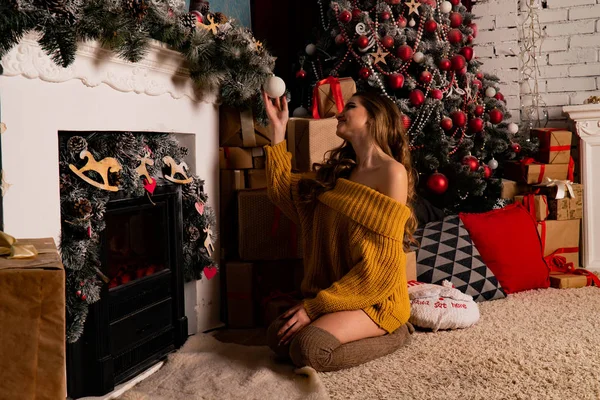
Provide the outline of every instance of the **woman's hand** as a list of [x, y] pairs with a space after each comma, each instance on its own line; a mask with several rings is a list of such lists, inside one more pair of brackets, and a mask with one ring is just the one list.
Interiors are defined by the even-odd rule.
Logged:
[[273, 99], [269, 98], [265, 91], [263, 89], [262, 93], [266, 111], [268, 117], [273, 131], [273, 144], [277, 144], [281, 142], [285, 139], [285, 135], [287, 124], [289, 117], [288, 104], [285, 95], [280, 98]]
[[303, 328], [311, 323], [311, 321], [304, 307], [303, 303], [300, 303], [288, 310], [282, 317], [285, 318], [289, 318], [287, 322], [283, 326], [280, 330], [277, 335], [281, 338], [279, 342], [280, 345], [287, 345], [291, 340], [294, 336], [297, 333]]

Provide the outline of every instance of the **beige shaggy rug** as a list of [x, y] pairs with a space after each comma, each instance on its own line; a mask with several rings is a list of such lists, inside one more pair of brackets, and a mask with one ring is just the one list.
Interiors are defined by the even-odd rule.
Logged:
[[189, 339], [182, 351], [172, 355], [164, 367], [123, 396], [122, 400], [221, 399], [326, 399], [328, 395], [333, 400], [362, 399], [433, 399], [600, 399], [600, 288], [589, 287], [580, 289], [551, 289], [519, 293], [504, 299], [480, 304], [481, 318], [478, 324], [465, 330], [438, 332], [417, 332], [408, 346], [387, 357], [344, 371], [316, 374], [310, 368], [303, 371], [305, 375], [295, 375], [291, 367], [273, 362], [266, 347], [250, 347], [221, 343], [207, 335], [198, 335]]

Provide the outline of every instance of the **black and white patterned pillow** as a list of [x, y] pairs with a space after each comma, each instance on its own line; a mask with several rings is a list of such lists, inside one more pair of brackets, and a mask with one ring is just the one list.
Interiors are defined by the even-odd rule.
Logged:
[[445, 280], [450, 281], [458, 290], [472, 296], [476, 302], [505, 298], [506, 294], [492, 271], [486, 266], [462, 222], [457, 215], [445, 217], [442, 221], [428, 223], [425, 227], [416, 231], [414, 235], [421, 246], [412, 248], [417, 252], [417, 281], [427, 283], [440, 284]]

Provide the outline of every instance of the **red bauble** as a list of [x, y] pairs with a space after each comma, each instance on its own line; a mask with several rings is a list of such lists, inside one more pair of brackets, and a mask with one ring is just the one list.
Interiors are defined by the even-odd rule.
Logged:
[[512, 146], [512, 150], [516, 153], [520, 153], [521, 149], [521, 146], [517, 143], [512, 143], [511, 148]]
[[417, 107], [423, 104], [425, 97], [422, 91], [418, 89], [417, 89], [410, 91], [409, 98], [410, 100], [413, 105]]
[[389, 49], [390, 47], [391, 49], [394, 45], [394, 39], [392, 36], [386, 35], [381, 40], [383, 46]]
[[494, 95], [495, 99], [496, 99], [500, 101], [504, 101], [505, 100], [504, 96], [501, 92], [497, 92], [495, 96]]
[[341, 45], [345, 43], [345, 39], [344, 39], [343, 35], [339, 34], [335, 37], [335, 41], [336, 45]]
[[424, 84], [429, 84], [432, 80], [433, 77], [430, 71], [424, 71], [420, 73], [419, 80]]
[[451, 29], [448, 34], [448, 41], [452, 44], [457, 44], [461, 43], [463, 39], [463, 35], [461, 31], [458, 29]]
[[401, 28], [405, 28], [407, 25], [407, 19], [403, 16], [399, 16], [397, 20], [397, 25]]
[[389, 86], [390, 86], [392, 90], [397, 90], [403, 87], [404, 81], [405, 79], [403, 74], [398, 73], [394, 73], [390, 75], [389, 74], [388, 80]]
[[356, 43], [359, 48], [364, 48], [368, 46], [369, 42], [368, 36], [362, 35], [356, 39]]
[[480, 80], [476, 79], [474, 79], [471, 84], [472, 86], [476, 87], [476, 90], [479, 91], [482, 89], [482, 82]]
[[462, 15], [458, 12], [452, 12], [450, 15], [450, 26], [453, 28], [457, 28], [461, 26], [463, 22], [463, 18]]
[[431, 19], [425, 23], [425, 27], [424, 28], [426, 32], [432, 33], [436, 32], [438, 26], [435, 20]]
[[438, 173], [436, 172], [429, 177], [427, 181], [427, 186], [429, 190], [436, 194], [443, 194], [448, 188], [448, 180], [444, 174]]
[[484, 111], [484, 106], [480, 105], [477, 105], [475, 108], [474, 112], [476, 116], [480, 116], [483, 115]]
[[498, 123], [502, 122], [503, 118], [504, 117], [502, 112], [500, 110], [496, 109], [493, 109], [489, 111], [488, 114], [490, 118], [490, 122], [494, 124], [498, 124]]
[[80, 290], [76, 291], [76, 295], [79, 297], [81, 297], [82, 293], [82, 292], [83, 291]]
[[462, 111], [455, 111], [451, 113], [451, 117], [453, 122], [453, 125], [459, 127], [463, 127], [465, 126], [467, 122], [467, 118], [466, 114]]
[[474, 118], [469, 121], [469, 129], [473, 132], [477, 133], [482, 131], [484, 126], [484, 123], [482, 119], [480, 118]]
[[298, 79], [305, 79], [307, 75], [306, 71], [302, 69], [301, 68], [298, 72], [297, 70], [296, 77]]
[[84, 293], [81, 297], [81, 300], [84, 301], [88, 298], [87, 297]]
[[460, 50], [460, 54], [464, 56], [466, 60], [467, 61], [471, 61], [473, 57], [474, 52], [472, 47], [464, 47]]
[[448, 117], [443, 117], [440, 123], [440, 126], [446, 131], [448, 131], [452, 129], [453, 128], [453, 124], [452, 119]]
[[466, 39], [466, 41], [469, 45], [470, 44], [473, 42], [473, 37], [472, 35], [468, 35]]
[[485, 165], [483, 167], [484, 178], [487, 179], [489, 179], [492, 175], [493, 171], [489, 166]]
[[467, 156], [463, 158], [462, 163], [463, 165], [467, 165], [469, 168], [471, 172], [476, 172], [479, 167], [479, 162], [476, 157], [472, 156]]
[[391, 5], [400, 4], [401, 2], [401, 0], [386, 0], [387, 3]]
[[471, 23], [467, 26], [472, 29], [472, 34], [473, 38], [476, 38], [478, 33], [478, 28], [476, 24], [475, 23]]
[[461, 1], [462, 0], [449, 0], [452, 5], [455, 6], [459, 5]]
[[413, 49], [409, 46], [405, 44], [406, 45], [402, 45], [397, 48], [396, 53], [397, 57], [401, 59], [403, 61], [408, 61], [412, 59], [413, 55]]
[[444, 71], [449, 71], [452, 67], [451, 61], [448, 59], [445, 58], [441, 60], [439, 64], [439, 68]]
[[387, 11], [385, 11], [381, 13], [381, 19], [384, 21], [386, 21], [390, 19], [391, 18], [391, 14]]
[[451, 61], [452, 69], [455, 71], [459, 71], [463, 69], [466, 65], [466, 61], [463, 55], [456, 55], [452, 57]]
[[362, 67], [359, 71], [359, 74], [360, 78], [365, 79], [365, 80], [369, 78], [371, 74], [370, 69], [366, 67]]
[[410, 118], [406, 114], [402, 114], [401, 117], [401, 119], [404, 129], [407, 130], [409, 129], [412, 122]]
[[418, 1], [422, 4], [426, 4], [432, 7], [435, 7], [436, 5], [436, 0], [420, 0]]
[[360, 9], [356, 8], [352, 10], [352, 19], [355, 20], [359, 19], [362, 13], [362, 11]]
[[460, 70], [458, 72], [459, 75], [465, 75], [467, 72], [467, 68], [466, 66], [464, 67]]
[[439, 89], [432, 89], [430, 93], [430, 97], [432, 97], [434, 99], [441, 100], [443, 97], [443, 92]]
[[339, 21], [343, 23], [347, 23], [351, 21], [352, 19], [352, 13], [346, 10], [343, 10], [338, 16]]
[[476, 78], [480, 80], [483, 80], [484, 76], [483, 77], [483, 73], [479, 72], [477, 73], [476, 74]]

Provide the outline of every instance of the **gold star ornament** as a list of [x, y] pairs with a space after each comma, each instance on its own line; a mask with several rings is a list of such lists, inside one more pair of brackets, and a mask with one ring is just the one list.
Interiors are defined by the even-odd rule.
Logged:
[[380, 62], [384, 62], [382, 63], [387, 64], [385, 60], [385, 57], [390, 53], [384, 52], [379, 46], [376, 53], [370, 53], [373, 58], [374, 58], [373, 62], [374, 64], [378, 64]]
[[208, 14], [207, 19], [210, 23], [211, 24], [207, 25], [203, 23], [198, 23], [197, 26], [198, 27], [203, 29], [212, 31], [213, 35], [217, 35], [217, 28], [219, 24], [215, 23], [214, 19], [212, 15]]
[[419, 15], [418, 7], [420, 6], [420, 3], [415, 0], [411, 0], [405, 3], [405, 4], [409, 9], [409, 14], [415, 13], [415, 14]]

